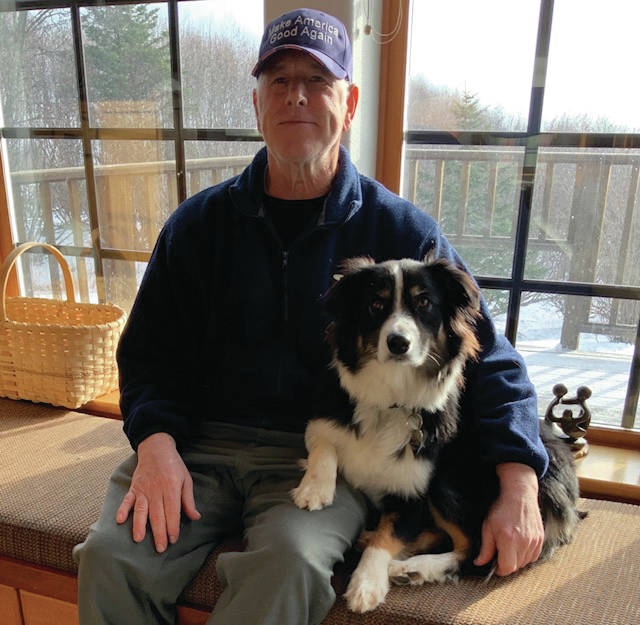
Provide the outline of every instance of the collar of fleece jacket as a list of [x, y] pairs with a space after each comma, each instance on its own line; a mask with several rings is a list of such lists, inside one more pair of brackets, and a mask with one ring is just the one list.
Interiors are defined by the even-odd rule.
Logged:
[[[341, 145], [338, 168], [331, 190], [327, 196], [323, 210], [319, 220], [319, 225], [331, 225], [344, 222], [352, 216], [362, 206], [362, 197], [360, 177], [350, 158], [348, 151]], [[246, 168], [243, 172], [230, 187], [230, 195], [238, 209], [255, 217], [261, 213], [264, 194], [264, 177], [267, 164], [267, 148], [262, 148], [255, 156], [250, 167]]]

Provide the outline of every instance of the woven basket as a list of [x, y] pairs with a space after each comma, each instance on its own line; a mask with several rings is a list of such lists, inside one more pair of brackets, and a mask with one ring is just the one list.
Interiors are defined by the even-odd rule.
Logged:
[[[91, 400], [117, 388], [118, 380], [115, 354], [117, 345], [125, 320], [125, 313], [121, 308], [110, 304], [101, 305], [76, 303], [72, 276], [65, 259], [55, 247], [41, 243], [26, 243], [11, 251], [0, 270], [0, 396], [46, 403], [71, 408], [76, 408]], [[68, 301], [20, 297], [5, 298], [9, 272], [17, 259], [26, 250], [39, 246], [44, 247], [56, 257], [62, 268]]]

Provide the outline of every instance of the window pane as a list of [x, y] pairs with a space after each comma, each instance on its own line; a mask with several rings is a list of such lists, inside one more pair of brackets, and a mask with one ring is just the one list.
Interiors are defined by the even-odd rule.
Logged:
[[475, 130], [526, 130], [528, 115], [540, 0], [484, 0], [450, 0], [446, 2], [412, 2], [407, 121], [408, 129]]
[[147, 263], [109, 259], [103, 261], [104, 276], [107, 301], [115, 304], [121, 307], [128, 313], [130, 312], [147, 265]]
[[70, 13], [68, 9], [0, 12], [0, 92], [1, 98], [0, 125], [22, 127], [77, 127], [79, 123], [77, 82], [74, 56]]
[[74, 257], [73, 259], [69, 258], [68, 260], [71, 267], [76, 288], [76, 296], [80, 301], [85, 302], [98, 303], [99, 300], [97, 290], [96, 282], [95, 263], [93, 258], [88, 258]]
[[252, 91], [256, 83], [250, 73], [256, 61], [263, 30], [263, 0], [236, 0], [232, 3], [203, 1], [179, 3], [180, 49], [182, 71], [185, 126], [203, 128], [256, 128], [252, 101]]
[[508, 307], [509, 297], [509, 292], [510, 291], [484, 288], [482, 290], [482, 294], [486, 302], [498, 332], [505, 335], [506, 329], [506, 312]]
[[405, 146], [402, 195], [427, 212], [438, 222], [449, 240], [459, 252], [474, 274], [506, 278], [511, 275], [520, 180], [524, 151], [520, 148], [508, 148], [444, 146], [412, 146]]
[[599, 0], [555, 0], [543, 110], [543, 130], [583, 132], [638, 132], [640, 128], [640, 111], [637, 104], [640, 99], [640, 81], [630, 78], [629, 72], [640, 55], [640, 40], [637, 35], [637, 26], [640, 21], [640, 3], [627, 0], [609, 0], [605, 5]]
[[613, 284], [631, 286], [640, 286], [640, 248], [636, 243], [640, 238], [640, 207], [638, 185], [638, 175], [640, 168], [640, 150], [588, 149], [568, 149], [541, 149], [538, 155], [531, 224], [525, 271], [526, 278]]
[[173, 118], [171, 96], [171, 80], [167, 4], [163, 3], [81, 8], [83, 40], [91, 125], [102, 127], [173, 127]]
[[[66, 292], [62, 273], [58, 261], [50, 254], [36, 248], [18, 257], [21, 296], [54, 299], [66, 299]], [[87, 303], [98, 303], [96, 284], [95, 265], [92, 258], [64, 255], [72, 274], [76, 301]]]
[[530, 302], [521, 307], [516, 347], [525, 359], [529, 373], [538, 393], [538, 410], [542, 416], [553, 397], [552, 388], [557, 383], [564, 383], [574, 396], [578, 386], [585, 385], [591, 389], [592, 397], [588, 402], [594, 422], [615, 425], [621, 424], [638, 319], [640, 314], [640, 303], [616, 299], [527, 293], [524, 298]]
[[20, 242], [31, 241], [44, 241], [58, 245], [77, 246], [90, 245], [90, 234], [82, 146], [80, 140], [32, 139], [7, 139], [8, 164], [13, 195], [15, 232]]
[[232, 141], [228, 142], [208, 141], [189, 141], [185, 143], [188, 195], [193, 195], [203, 189], [223, 181], [242, 172], [245, 167], [250, 163], [258, 150], [264, 145], [260, 142], [248, 142]]
[[157, 141], [93, 141], [100, 236], [103, 247], [128, 250], [151, 251], [160, 229], [169, 215], [178, 205], [174, 148], [173, 142]]

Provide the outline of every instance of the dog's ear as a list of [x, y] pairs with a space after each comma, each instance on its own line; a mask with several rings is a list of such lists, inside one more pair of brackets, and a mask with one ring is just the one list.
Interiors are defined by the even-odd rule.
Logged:
[[480, 293], [475, 283], [469, 274], [449, 261], [441, 258], [433, 261], [427, 264], [431, 275], [438, 283], [446, 296], [446, 300], [452, 304], [457, 308], [463, 308], [467, 309], [471, 312], [476, 312], [480, 310]]
[[344, 318], [345, 312], [349, 312], [352, 297], [357, 296], [354, 292], [354, 284], [358, 282], [357, 274], [362, 270], [375, 264], [375, 261], [369, 257], [358, 257], [343, 260], [339, 266], [339, 273], [333, 275], [334, 281], [332, 285], [328, 290], [323, 297], [323, 303], [326, 309], [333, 318]]
[[337, 359], [349, 369], [354, 372], [358, 368], [359, 354], [358, 344], [359, 336], [359, 330], [358, 317], [360, 308], [359, 303], [362, 297], [363, 284], [367, 279], [365, 268], [374, 264], [372, 260], [356, 259], [357, 263], [351, 260], [342, 264], [340, 268], [342, 272], [324, 296], [323, 303], [328, 314], [332, 317], [332, 321], [327, 330], [327, 339]]
[[326, 293], [322, 296], [322, 302], [327, 312], [334, 318], [343, 316], [343, 310], [347, 307], [349, 290], [345, 285], [348, 281], [344, 274], [337, 274], [333, 276], [334, 281]]
[[426, 254], [424, 257], [422, 262], [426, 264], [426, 265], [430, 265], [435, 262], [436, 258], [436, 255], [435, 248], [432, 247]]
[[339, 266], [341, 275], [347, 275], [358, 272], [360, 270], [374, 265], [375, 261], [369, 256], [364, 256], [360, 257], [355, 257], [343, 260]]
[[480, 351], [480, 346], [475, 330], [475, 323], [480, 314], [480, 293], [474, 281], [468, 273], [444, 259], [439, 259], [425, 267], [441, 289], [443, 296], [442, 306], [446, 312], [444, 321], [446, 329], [446, 341], [449, 358], [453, 358], [461, 354], [466, 358], [475, 360]]

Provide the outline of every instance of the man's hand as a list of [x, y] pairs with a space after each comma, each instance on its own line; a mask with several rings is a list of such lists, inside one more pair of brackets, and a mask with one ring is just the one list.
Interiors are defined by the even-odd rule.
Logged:
[[195, 506], [192, 479], [181, 457], [177, 451], [173, 437], [165, 433], [156, 433], [143, 440], [138, 447], [138, 463], [132, 477], [130, 488], [117, 511], [116, 516], [117, 523], [124, 523], [133, 507], [133, 540], [140, 543], [145, 537], [147, 520], [149, 520], [157, 552], [162, 553], [167, 547], [167, 540], [171, 543], [175, 543], [179, 537], [181, 506], [190, 520], [198, 520], [201, 516]]
[[486, 565], [498, 552], [496, 575], [506, 576], [537, 560], [542, 548], [544, 537], [544, 530], [538, 504], [538, 481], [534, 470], [526, 465], [515, 463], [505, 463], [497, 466], [496, 471], [500, 480], [500, 495], [491, 508], [482, 528], [482, 545], [479, 554], [474, 563], [479, 566]]

